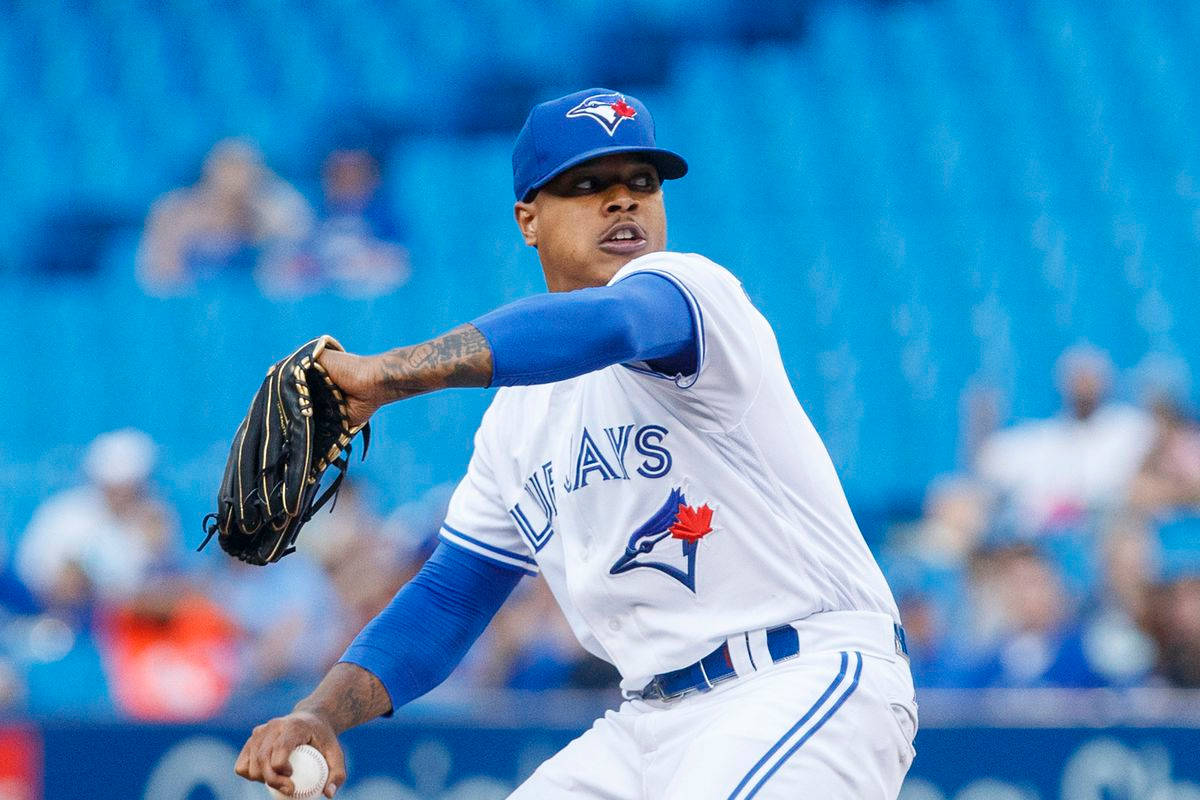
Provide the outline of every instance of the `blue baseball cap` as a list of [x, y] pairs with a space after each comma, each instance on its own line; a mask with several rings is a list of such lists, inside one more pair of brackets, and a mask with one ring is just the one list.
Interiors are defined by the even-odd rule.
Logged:
[[686, 161], [679, 155], [656, 145], [654, 123], [648, 109], [634, 97], [603, 88], [592, 88], [539, 104], [532, 109], [515, 142], [513, 154], [514, 192], [518, 200], [528, 200], [532, 193], [569, 168], [595, 158], [618, 153], [642, 153], [655, 165], [661, 179], [676, 179], [684, 176], [688, 169]]

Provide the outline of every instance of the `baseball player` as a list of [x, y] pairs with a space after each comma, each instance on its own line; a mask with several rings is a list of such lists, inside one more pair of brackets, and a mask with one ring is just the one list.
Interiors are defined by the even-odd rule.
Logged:
[[[731, 273], [701, 255], [667, 252], [662, 182], [686, 174], [684, 158], [656, 144], [651, 114], [636, 98], [597, 87], [535, 106], [516, 140], [513, 156], [515, 220], [527, 244], [536, 248], [550, 293], [512, 303], [427, 342], [367, 357], [326, 349], [319, 361], [347, 395], [355, 424], [389, 402], [448, 387], [501, 387], [478, 428], [467, 473], [453, 496], [438, 546], [424, 568], [362, 632], [311, 695], [288, 714], [256, 728], [237, 761], [237, 773], [289, 793], [287, 754], [303, 742], [319, 747], [331, 765], [327, 797], [346, 779], [338, 733], [394, 710], [443, 681], [524, 575], [543, 575], [584, 648], [618, 667], [625, 701], [536, 771], [511, 797], [612, 799], [894, 798], [913, 757], [917, 715], [903, 632], [893, 598], [852, 517], [831, 461], [789, 384], [772, 329]], [[737, 235], [739, 219], [712, 220]]]

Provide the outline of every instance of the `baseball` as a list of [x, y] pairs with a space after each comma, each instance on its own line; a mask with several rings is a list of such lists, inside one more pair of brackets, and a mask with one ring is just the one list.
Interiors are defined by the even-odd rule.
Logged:
[[315, 747], [305, 744], [294, 749], [289, 756], [288, 760], [292, 770], [291, 779], [294, 787], [293, 794], [286, 795], [270, 787], [268, 789], [270, 796], [279, 800], [305, 800], [320, 796], [328, 779], [329, 769], [325, 758]]

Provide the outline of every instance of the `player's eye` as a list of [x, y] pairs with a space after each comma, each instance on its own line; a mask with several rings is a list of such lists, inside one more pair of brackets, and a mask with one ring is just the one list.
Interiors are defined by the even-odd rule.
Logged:
[[643, 191], [654, 191], [657, 187], [657, 182], [651, 173], [647, 172], [643, 173], [639, 173], [632, 178], [629, 183], [631, 189]]
[[589, 193], [597, 191], [602, 188], [600, 182], [593, 176], [584, 176], [577, 180], [572, 185], [572, 190], [579, 193]]

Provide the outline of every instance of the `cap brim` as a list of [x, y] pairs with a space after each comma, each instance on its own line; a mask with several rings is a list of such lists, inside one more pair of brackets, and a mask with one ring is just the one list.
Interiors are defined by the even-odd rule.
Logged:
[[582, 153], [561, 164], [529, 186], [521, 200], [528, 200], [530, 193], [538, 190], [564, 171], [590, 160], [610, 155], [628, 153], [643, 154], [657, 168], [661, 180], [677, 179], [686, 175], [688, 168], [687, 162], [679, 155], [667, 149], [641, 146], [607, 146]]

